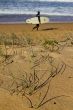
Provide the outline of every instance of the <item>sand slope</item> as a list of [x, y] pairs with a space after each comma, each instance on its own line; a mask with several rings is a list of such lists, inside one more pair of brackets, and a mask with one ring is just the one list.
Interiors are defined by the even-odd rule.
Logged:
[[[28, 35], [34, 41], [34, 45], [29, 45], [29, 44], [23, 47], [21, 47], [15, 46], [13, 50], [11, 49], [14, 47], [7, 46], [8, 55], [12, 56], [10, 57], [5, 62], [4, 59], [1, 55], [0, 60], [0, 110], [37, 110], [73, 110], [73, 62], [73, 43], [72, 45], [73, 39], [72, 37], [73, 33], [73, 24], [68, 23], [62, 24], [64, 23], [57, 24], [49, 24], [43, 25], [41, 26], [39, 31], [31, 31], [32, 29], [32, 25], [17, 24], [7, 25], [0, 25], [0, 30], [1, 34], [5, 32], [8, 33], [16, 33], [20, 38], [23, 33], [26, 37], [26, 39]], [[44, 41], [44, 39], [53, 39], [58, 40], [59, 44], [55, 44], [59, 46], [59, 50], [58, 51], [56, 50], [50, 51], [51, 47], [46, 45], [48, 47], [44, 47], [42, 44]], [[66, 38], [70, 38], [67, 42]], [[1, 45], [2, 48], [4, 48], [4, 45]], [[30, 100], [32, 103], [32, 108], [31, 105]], [[48, 81], [47, 78], [49, 77], [50, 77]], [[46, 83], [43, 82], [47, 81], [46, 82]], [[28, 87], [26, 86], [27, 84], [28, 86]], [[39, 86], [42, 85], [41, 87]], [[29, 31], [28, 29], [29, 27]], [[64, 43], [63, 41], [64, 39]]]

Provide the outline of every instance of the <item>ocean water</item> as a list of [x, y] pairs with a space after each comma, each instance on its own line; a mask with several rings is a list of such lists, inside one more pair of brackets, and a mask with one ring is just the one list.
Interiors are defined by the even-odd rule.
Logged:
[[58, 2], [50, 0], [51, 1], [47, 0], [0, 0], [0, 22], [22, 22], [26, 20], [27, 18], [34, 17], [38, 10], [41, 12], [41, 16], [47, 16], [49, 17], [51, 22], [56, 22], [61, 21], [59, 22], [63, 21], [62, 22], [68, 21], [69, 22], [73, 22], [73, 2]]

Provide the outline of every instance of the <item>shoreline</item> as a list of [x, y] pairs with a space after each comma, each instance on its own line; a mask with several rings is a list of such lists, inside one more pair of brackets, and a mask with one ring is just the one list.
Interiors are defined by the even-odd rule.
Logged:
[[[33, 24], [24, 22], [0, 22], [0, 25], [9, 25], [7, 24], [11, 25], [14, 24], [18, 24], [31, 25], [35, 25], [37, 24]], [[73, 22], [50, 22], [41, 24], [40, 25], [53, 24], [73, 24]]]

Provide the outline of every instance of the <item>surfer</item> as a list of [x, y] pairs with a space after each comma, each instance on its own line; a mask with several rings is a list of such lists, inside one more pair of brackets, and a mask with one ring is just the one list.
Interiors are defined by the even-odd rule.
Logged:
[[37, 12], [36, 17], [38, 17], [39, 24], [38, 22], [38, 25], [37, 23], [35, 27], [33, 27], [33, 31], [34, 29], [38, 29], [36, 30], [38, 31], [40, 24], [40, 11], [38, 11], [38, 14]]

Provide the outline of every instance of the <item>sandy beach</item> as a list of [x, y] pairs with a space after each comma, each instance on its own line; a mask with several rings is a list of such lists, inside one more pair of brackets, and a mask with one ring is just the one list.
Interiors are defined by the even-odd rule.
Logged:
[[6, 33], [4, 32], [8, 33], [12, 33], [21, 34], [23, 33], [27, 36], [28, 35], [33, 38], [34, 38], [38, 37], [39, 39], [46, 38], [50, 38], [48, 37], [55, 38], [60, 38], [64, 37], [68, 32], [68, 34], [73, 32], [73, 23], [56, 23], [42, 24], [40, 26], [39, 31], [34, 30], [33, 32], [32, 29], [35, 25], [23, 24], [24, 23], [20, 24], [0, 24], [0, 33]]
[[[35, 25], [21, 24], [0, 24], [0, 110], [73, 110], [73, 23], [48, 23], [50, 24], [46, 24], [40, 25], [39, 31], [33, 30], [35, 31], [31, 31], [34, 26]], [[12, 33], [12, 38], [8, 37], [8, 34], [10, 37]]]

